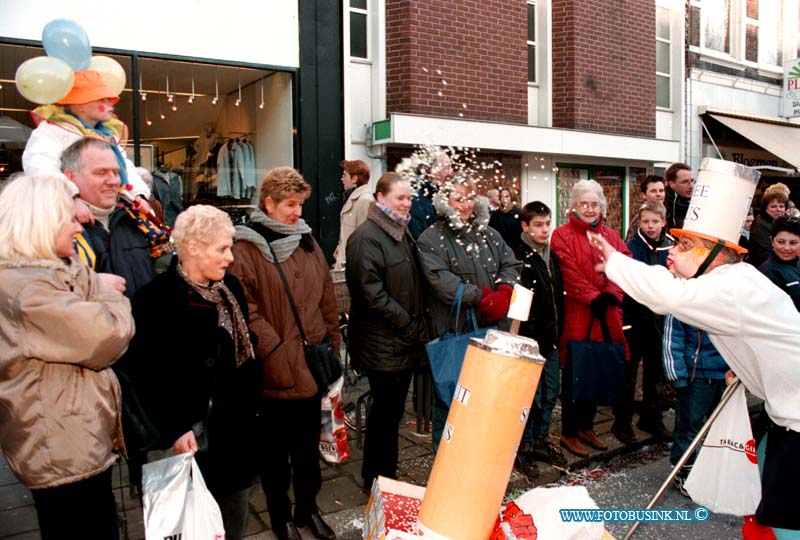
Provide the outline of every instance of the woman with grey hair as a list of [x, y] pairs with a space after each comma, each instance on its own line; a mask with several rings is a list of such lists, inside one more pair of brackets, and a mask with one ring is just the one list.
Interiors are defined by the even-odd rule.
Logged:
[[[623, 291], [595, 268], [601, 261], [599, 252], [590, 246], [587, 235], [589, 231], [602, 235], [617, 250], [627, 255], [631, 255], [619, 233], [604, 224], [606, 201], [601, 184], [593, 180], [580, 180], [573, 186], [569, 203], [569, 221], [554, 230], [551, 241], [551, 248], [560, 258], [563, 279], [565, 315], [564, 328], [559, 340], [560, 363], [563, 369], [567, 360], [567, 346], [570, 340], [585, 340], [591, 324], [590, 340], [603, 342], [602, 324], [593, 324], [595, 318], [606, 322], [609, 328], [612, 342], [625, 344], [626, 360], [628, 356], [627, 344], [622, 330], [622, 305]], [[583, 443], [602, 451], [608, 447], [592, 430], [597, 404], [572, 401], [562, 399], [562, 425], [561, 444], [576, 456], [588, 457], [588, 451]], [[571, 383], [566, 376], [563, 382], [563, 393], [568, 392]], [[605, 381], [594, 381], [595, 385]]]
[[194, 453], [209, 488], [220, 506], [227, 539], [240, 539], [244, 536], [250, 487], [258, 469], [257, 411], [261, 393], [260, 364], [256, 361], [248, 327], [248, 307], [243, 288], [238, 279], [225, 271], [233, 260], [232, 251], [234, 228], [227, 214], [211, 206], [195, 205], [178, 216], [173, 233], [177, 254], [167, 271], [158, 275], [133, 296], [132, 305], [136, 334], [118, 368], [127, 375], [145, 411], [160, 433], [155, 449], [170, 449], [175, 453]]

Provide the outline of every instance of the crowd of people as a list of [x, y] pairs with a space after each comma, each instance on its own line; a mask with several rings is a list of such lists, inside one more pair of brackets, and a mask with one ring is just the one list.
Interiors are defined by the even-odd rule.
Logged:
[[[686, 164], [673, 164], [662, 177], [645, 176], [626, 241], [605, 222], [607, 203], [602, 185], [594, 180], [579, 180], [571, 189], [565, 223], [553, 229], [553, 211], [541, 200], [523, 204], [510, 186], [486, 191], [480, 176], [441, 149], [426, 163], [384, 174], [370, 187], [370, 170], [364, 161], [343, 161], [341, 231], [332, 269], [301, 213], [312, 187], [293, 167], [275, 167], [264, 176], [249, 224], [234, 227], [226, 212], [199, 204], [178, 213], [171, 234], [151, 213], [157, 202], [103, 126], [116, 98], [90, 76], [51, 118], [63, 114], [80, 119], [81, 135], [58, 142], [58, 171], [39, 167], [9, 183], [0, 194], [0, 443], [13, 472], [33, 494], [43, 537], [115, 538], [117, 524], [109, 469], [120, 453], [135, 467], [169, 453], [193, 452], [222, 513], [227, 538], [243, 539], [250, 488], [260, 478], [274, 532], [280, 540], [301, 538], [298, 528], [308, 526], [316, 538], [333, 539], [336, 534], [320, 515], [316, 500], [322, 484], [318, 451], [322, 389], [308, 368], [306, 347], [327, 340], [340, 349], [339, 312], [330, 271], [343, 270], [350, 295], [349, 344], [353, 367], [366, 375], [372, 394], [361, 475], [367, 490], [378, 476], [397, 477], [398, 434], [412, 377], [427, 368], [424, 343], [448, 332], [463, 333], [470, 325], [506, 327], [513, 286], [518, 283], [534, 291], [529, 320], [520, 326], [520, 334], [535, 339], [545, 362], [515, 464], [529, 478], [538, 474], [537, 462], [566, 465], [562, 448], [581, 458], [607, 445], [593, 430], [598, 401], [575, 400], [571, 344], [579, 340], [616, 344], [626, 361], [620, 390], [613, 398], [613, 435], [626, 446], [638, 441], [632, 423], [659, 440], [673, 440], [670, 461], [675, 465], [720, 398], [729, 366], [715, 346], [718, 329], [693, 311], [659, 303], [618, 259], [623, 256], [688, 280], [700, 274], [674, 257], [696, 247], [668, 232], [682, 229], [692, 194], [693, 172]], [[757, 267], [800, 308], [800, 219], [786, 215], [789, 192], [781, 184], [766, 191], [752, 228], [741, 235], [749, 244], [750, 276]], [[438, 446], [450, 405], [432, 394], [433, 448]], [[39, 132], [28, 155], [28, 163], [52, 165], [55, 144], [45, 145]], [[674, 385], [676, 422], [671, 434], [663, 422], [663, 385]], [[152, 433], [131, 426], [126, 400], [136, 400]], [[638, 365], [642, 365], [642, 401], [635, 407]], [[561, 397], [561, 429], [550, 424]], [[776, 414], [775, 421], [794, 430], [795, 424]], [[739, 262], [734, 248], [722, 264]], [[462, 311], [450, 318], [454, 302]], [[675, 482], [683, 490], [684, 471]]]

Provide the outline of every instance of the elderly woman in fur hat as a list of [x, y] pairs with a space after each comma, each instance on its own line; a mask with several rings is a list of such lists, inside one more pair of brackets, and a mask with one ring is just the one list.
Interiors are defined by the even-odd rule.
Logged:
[[[518, 280], [521, 268], [511, 249], [496, 230], [488, 226], [489, 216], [488, 198], [477, 196], [474, 181], [468, 176], [460, 175], [445, 183], [432, 200], [440, 219], [424, 231], [417, 241], [423, 274], [430, 288], [429, 302], [431, 325], [435, 336], [445, 333], [450, 307], [455, 298], [459, 285], [464, 284], [462, 311], [458, 318], [460, 328], [451, 327], [450, 331], [463, 332], [466, 324], [466, 309], [476, 309], [480, 326], [496, 323], [506, 315], [514, 285]], [[448, 412], [448, 405], [440, 401], [434, 394], [432, 406], [433, 444], [437, 448]]]

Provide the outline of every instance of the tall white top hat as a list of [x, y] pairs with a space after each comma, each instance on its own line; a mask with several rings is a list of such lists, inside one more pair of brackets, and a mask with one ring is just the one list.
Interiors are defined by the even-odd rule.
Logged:
[[694, 186], [690, 204], [682, 229], [671, 229], [671, 233], [676, 236], [688, 234], [713, 241], [723, 240], [726, 247], [730, 247], [740, 253], [747, 253], [746, 249], [740, 247], [738, 243], [743, 224], [747, 216], [760, 175], [760, 171], [732, 162], [704, 157], [701, 163], [699, 172]]

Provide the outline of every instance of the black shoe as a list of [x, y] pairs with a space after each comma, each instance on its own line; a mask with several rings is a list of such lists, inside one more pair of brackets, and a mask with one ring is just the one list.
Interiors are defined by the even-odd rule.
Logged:
[[299, 527], [303, 527], [307, 526], [312, 532], [317, 539], [324, 540], [336, 540], [336, 535], [332, 528], [324, 521], [318, 512], [314, 512], [306, 518], [301, 518], [295, 517], [294, 523]]
[[672, 432], [666, 429], [663, 423], [660, 419], [653, 421], [643, 421], [641, 418], [637, 424], [637, 428], [650, 434], [657, 440], [670, 440], [672, 437]]
[[303, 540], [295, 525], [291, 520], [280, 524], [273, 524], [273, 531], [279, 540]]
[[622, 426], [615, 425], [614, 424], [611, 429], [611, 432], [614, 437], [624, 445], [630, 445], [634, 444], [638, 441], [636, 437], [630, 424]]
[[565, 467], [568, 463], [567, 459], [563, 454], [559, 448], [555, 446], [545, 439], [537, 439], [532, 448], [532, 455], [536, 460], [554, 465], [560, 467]]
[[532, 454], [529, 450], [525, 451], [520, 450], [517, 454], [514, 467], [522, 474], [528, 478], [529, 480], [536, 477], [540, 474], [538, 467]]

